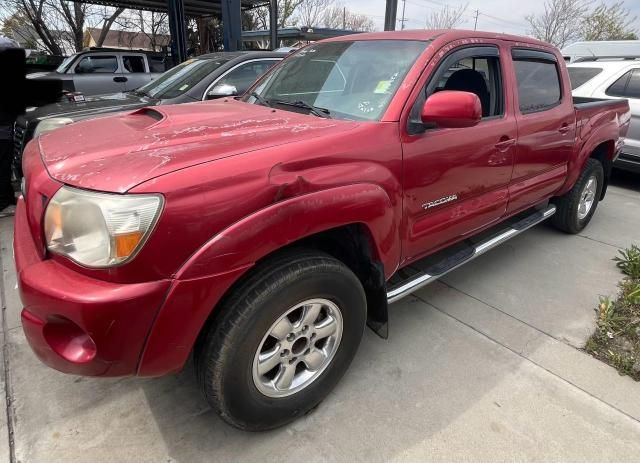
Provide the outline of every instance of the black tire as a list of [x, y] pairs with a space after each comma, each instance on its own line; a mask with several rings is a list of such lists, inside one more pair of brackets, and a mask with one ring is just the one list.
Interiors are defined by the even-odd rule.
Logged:
[[[590, 221], [597, 207], [601, 195], [604, 182], [604, 170], [602, 164], [596, 159], [588, 159], [582, 172], [571, 190], [562, 196], [554, 199], [554, 202], [557, 208], [556, 212], [551, 219], [552, 224], [557, 228], [567, 233], [576, 234], [583, 230]], [[584, 218], [580, 218], [578, 213], [581, 198], [587, 184], [591, 178], [595, 178], [597, 182], [595, 197], [591, 206], [587, 214]]]
[[[235, 288], [216, 310], [221, 312], [197, 347], [194, 358], [198, 379], [208, 402], [226, 422], [239, 429], [257, 431], [275, 428], [290, 422], [317, 406], [329, 393], [347, 370], [360, 344], [366, 321], [366, 298], [361, 283], [351, 270], [335, 258], [319, 252], [300, 250], [288, 253], [262, 263]], [[316, 379], [303, 389], [285, 397], [270, 397], [260, 392], [253, 379], [254, 358], [266, 335], [276, 321], [292, 307], [311, 298], [325, 298], [339, 307], [342, 318], [342, 335], [332, 359]]]

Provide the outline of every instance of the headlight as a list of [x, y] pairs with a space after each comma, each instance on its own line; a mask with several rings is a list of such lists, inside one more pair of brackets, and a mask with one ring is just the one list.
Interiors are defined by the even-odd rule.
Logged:
[[114, 266], [130, 259], [140, 250], [155, 224], [163, 205], [163, 198], [159, 195], [139, 195], [135, 194], [125, 195], [98, 193], [66, 187], [60, 189], [49, 202], [45, 214], [44, 226], [46, 245], [50, 252], [66, 256], [84, 266], [97, 268]]
[[34, 138], [41, 134], [64, 126], [73, 123], [74, 121], [73, 119], [64, 117], [52, 117], [54, 118], [45, 119], [41, 120], [34, 130]]

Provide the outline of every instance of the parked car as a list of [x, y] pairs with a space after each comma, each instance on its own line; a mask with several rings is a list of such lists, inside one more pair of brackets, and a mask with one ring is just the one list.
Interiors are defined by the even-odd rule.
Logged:
[[578, 233], [588, 224], [606, 192], [610, 171], [629, 123], [629, 106], [624, 99], [573, 102], [565, 63], [558, 49], [529, 38], [471, 31], [403, 31], [352, 35], [314, 43], [285, 58], [240, 98], [190, 104], [147, 107], [131, 113], [80, 122], [43, 135], [24, 152], [25, 182], [15, 217], [14, 250], [22, 302], [22, 326], [36, 355], [46, 364], [66, 373], [101, 376], [160, 376], [181, 370], [191, 353], [204, 396], [224, 420], [242, 429], [261, 430], [279, 426], [307, 413], [333, 389], [355, 356], [366, 322], [380, 335], [386, 335], [388, 305], [547, 218], [563, 232]]
[[627, 99], [631, 110], [631, 124], [619, 157], [615, 163], [615, 167], [633, 172], [640, 173], [640, 56], [639, 59], [595, 60], [575, 63], [568, 66], [574, 96], [584, 98], [612, 98]]
[[229, 52], [207, 54], [180, 64], [137, 90], [88, 97], [81, 101], [63, 101], [43, 106], [28, 112], [17, 119], [14, 129], [14, 171], [17, 177], [22, 177], [22, 151], [27, 142], [39, 134], [82, 120], [103, 116], [110, 113], [149, 106], [186, 103], [242, 94], [263, 74], [286, 55], [286, 53], [262, 52]]
[[160, 53], [140, 51], [102, 48], [90, 48], [67, 57], [53, 72], [40, 72], [27, 74], [27, 79], [55, 79], [63, 81], [63, 89], [70, 92], [80, 92], [84, 95], [92, 95], [128, 91], [136, 89], [160, 75], [168, 69], [166, 57]]

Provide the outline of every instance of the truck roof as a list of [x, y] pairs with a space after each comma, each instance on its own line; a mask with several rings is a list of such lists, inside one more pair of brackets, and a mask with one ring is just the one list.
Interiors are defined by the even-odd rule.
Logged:
[[443, 30], [406, 30], [363, 33], [338, 37], [324, 40], [325, 41], [349, 41], [372, 40], [419, 40], [424, 41], [433, 40], [437, 38], [446, 41], [453, 41], [463, 39], [479, 38], [484, 39], [506, 40], [548, 48], [555, 49], [553, 45], [533, 38], [508, 34], [458, 29], [447, 29]]

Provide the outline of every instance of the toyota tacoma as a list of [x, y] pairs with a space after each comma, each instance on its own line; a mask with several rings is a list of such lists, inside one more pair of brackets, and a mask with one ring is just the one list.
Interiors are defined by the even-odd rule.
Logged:
[[574, 99], [561, 52], [546, 43], [515, 36], [459, 30], [453, 31], [403, 31], [352, 35], [314, 43], [287, 57], [253, 85], [243, 97], [182, 105], [157, 106], [75, 124], [36, 137], [27, 145], [23, 161], [25, 179], [15, 218], [14, 250], [22, 302], [22, 325], [31, 348], [44, 363], [65, 373], [94, 376], [159, 376], [178, 372], [191, 356], [205, 397], [224, 420], [241, 429], [264, 430], [284, 424], [316, 407], [342, 377], [356, 353], [366, 324], [383, 337], [387, 337], [387, 307], [396, 301], [547, 218], [561, 231], [578, 234], [589, 222], [606, 191], [612, 167], [631, 119], [627, 100]]

